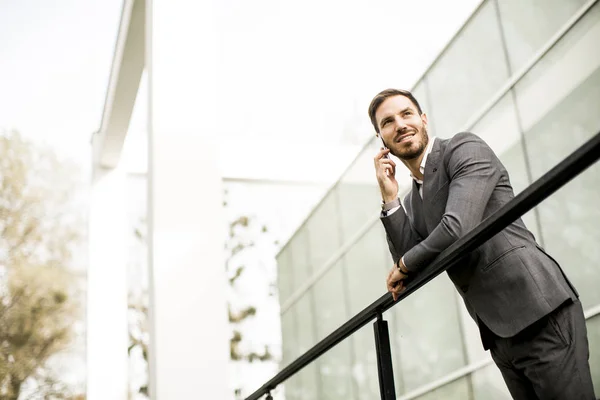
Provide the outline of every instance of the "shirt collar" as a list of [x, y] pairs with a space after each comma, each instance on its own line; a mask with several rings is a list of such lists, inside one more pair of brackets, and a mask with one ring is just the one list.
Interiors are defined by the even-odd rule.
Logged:
[[[424, 174], [426, 162], [429, 154], [431, 153], [433, 146], [436, 137], [432, 137], [429, 141], [425, 151], [425, 153], [419, 167], [421, 174]], [[411, 173], [410, 175], [412, 179], [413, 179], [418, 183], [422, 185], [423, 181], [417, 178]]]

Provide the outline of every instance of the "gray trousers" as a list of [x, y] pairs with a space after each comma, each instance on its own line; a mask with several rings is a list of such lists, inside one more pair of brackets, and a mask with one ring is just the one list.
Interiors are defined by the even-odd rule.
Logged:
[[585, 319], [580, 301], [569, 300], [551, 313], [512, 338], [496, 338], [491, 349], [492, 358], [500, 370], [514, 400], [580, 400], [596, 400], [589, 365], [589, 352]]

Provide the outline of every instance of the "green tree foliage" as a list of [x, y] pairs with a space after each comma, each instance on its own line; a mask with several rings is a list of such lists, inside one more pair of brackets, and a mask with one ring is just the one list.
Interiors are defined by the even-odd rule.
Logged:
[[68, 348], [73, 337], [73, 325], [80, 316], [78, 312], [78, 300], [74, 298], [77, 292], [73, 272], [67, 268], [71, 262], [73, 252], [81, 236], [81, 216], [73, 212], [73, 181], [70, 167], [62, 164], [52, 152], [37, 147], [25, 140], [17, 132], [0, 132], [0, 400], [15, 400], [19, 398], [26, 381], [36, 390], [36, 396], [55, 399], [69, 398], [69, 390], [57, 380], [48, 364], [51, 357]]

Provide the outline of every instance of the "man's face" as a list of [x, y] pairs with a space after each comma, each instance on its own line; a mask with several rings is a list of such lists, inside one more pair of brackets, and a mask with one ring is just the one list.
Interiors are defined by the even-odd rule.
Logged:
[[375, 116], [380, 132], [384, 142], [392, 154], [398, 158], [408, 160], [416, 158], [423, 153], [428, 143], [427, 124], [427, 118], [425, 114], [419, 115], [416, 107], [411, 100], [406, 97], [401, 95], [389, 97], [377, 108]]

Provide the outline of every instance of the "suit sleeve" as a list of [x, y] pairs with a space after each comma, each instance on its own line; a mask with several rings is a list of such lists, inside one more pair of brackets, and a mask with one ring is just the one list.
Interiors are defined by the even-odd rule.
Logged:
[[469, 133], [459, 133], [450, 142], [444, 158], [447, 163], [447, 170], [449, 177], [449, 193], [444, 214], [441, 221], [429, 236], [403, 255], [408, 269], [415, 272], [421, 269], [432, 261], [443, 251], [475, 227], [482, 221], [485, 209], [502, 175], [501, 164], [489, 146], [477, 136]]
[[394, 263], [397, 263], [400, 258], [410, 249], [417, 245], [422, 239], [418, 233], [413, 229], [410, 220], [402, 206], [385, 217], [380, 218], [386, 231], [388, 246]]

